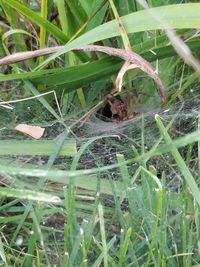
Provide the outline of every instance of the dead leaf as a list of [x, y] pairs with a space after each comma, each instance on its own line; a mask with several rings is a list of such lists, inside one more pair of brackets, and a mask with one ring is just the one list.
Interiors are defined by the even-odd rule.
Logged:
[[131, 69], [138, 68], [140, 67], [135, 64], [131, 64], [129, 61], [125, 61], [125, 62], [119, 72], [116, 79], [115, 84], [115, 88], [117, 92], [121, 92], [123, 82], [123, 78], [126, 72]]
[[45, 130], [46, 129], [38, 126], [34, 126], [25, 124], [19, 124], [15, 127], [15, 131], [16, 130], [20, 132], [28, 135], [34, 138], [35, 139], [40, 139], [43, 135]]

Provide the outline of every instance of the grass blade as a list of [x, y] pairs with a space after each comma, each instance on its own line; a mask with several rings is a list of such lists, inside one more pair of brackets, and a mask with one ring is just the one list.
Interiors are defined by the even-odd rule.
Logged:
[[2, 0], [2, 2], [3, 2], [16, 10], [21, 14], [30, 19], [35, 23], [41, 27], [45, 28], [47, 31], [51, 33], [61, 41], [65, 44], [68, 40], [67, 36], [58, 28], [56, 26], [45, 19], [43, 18], [35, 12], [33, 11], [29, 8], [22, 4], [18, 1], [12, 0]]
[[102, 243], [103, 250], [102, 251], [103, 253], [104, 267], [108, 267], [108, 250], [106, 240], [105, 227], [103, 211], [103, 208], [101, 204], [98, 205], [98, 209], [100, 224], [100, 228]]
[[127, 251], [128, 250], [129, 242], [131, 236], [132, 230], [133, 229], [129, 228], [126, 233], [123, 243], [122, 242], [120, 250], [119, 261], [117, 267], [121, 267], [123, 266], [123, 262]]
[[[55, 140], [33, 140], [35, 141], [27, 140], [0, 140], [0, 145], [1, 149], [0, 151], [0, 155], [38, 155], [42, 156], [49, 155], [49, 157], [52, 153], [55, 145]], [[76, 148], [76, 144], [75, 140], [71, 139], [67, 139], [64, 143], [60, 151], [60, 156], [75, 156], [77, 152]]]
[[[171, 153], [173, 156], [182, 174], [185, 179], [188, 186], [189, 187], [194, 198], [200, 206], [200, 191], [189, 169], [183, 159], [176, 147], [173, 148], [175, 149], [172, 149]], [[157, 117], [155, 117], [157, 125], [166, 143], [168, 144], [172, 142], [172, 140], [158, 115], [155, 116]]]
[[44, 193], [34, 191], [30, 190], [21, 189], [7, 188], [1, 188], [0, 192], [0, 196], [12, 197], [13, 198], [23, 199], [36, 201], [47, 202], [57, 204], [55, 203], [60, 203], [61, 201], [59, 197]]

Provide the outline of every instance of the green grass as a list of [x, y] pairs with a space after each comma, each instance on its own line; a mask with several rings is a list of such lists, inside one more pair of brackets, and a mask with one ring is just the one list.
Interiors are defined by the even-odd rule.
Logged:
[[[177, 30], [177, 35], [182, 38], [198, 59], [200, 43], [199, 36], [194, 34], [200, 26], [199, 18], [200, 4], [189, 1], [148, 1], [152, 9], [151, 13], [143, 9], [137, 1], [129, 0], [108, 1], [96, 0], [66, 1], [34, 1], [0, 0], [0, 57], [12, 53], [65, 44], [65, 48], [51, 56], [34, 59], [8, 66], [0, 66], [0, 180], [1, 184], [0, 197], [0, 266], [71, 266], [91, 267], [105, 266], [109, 267], [172, 266], [189, 267], [200, 266], [200, 200], [199, 183], [200, 163], [199, 104], [199, 83], [196, 72], [180, 58], [170, 44], [163, 28], [157, 21], [161, 15], [166, 24]], [[166, 88], [168, 99], [165, 107], [161, 106], [154, 82], [138, 70], [132, 70], [125, 76], [121, 97], [127, 96], [132, 99], [133, 108], [139, 107], [140, 115], [132, 121], [115, 123], [115, 131], [110, 131], [113, 123], [97, 120], [96, 113], [89, 117], [91, 108], [106, 98], [107, 94], [111, 92], [117, 74], [124, 62], [98, 53], [94, 54], [70, 51], [76, 46], [97, 42], [102, 45], [122, 48], [130, 42], [132, 49], [151, 62], [158, 72]], [[14, 130], [15, 126], [20, 123], [40, 126], [45, 128], [45, 134], [41, 139], [36, 141]], [[121, 32], [115, 18], [119, 14], [126, 33]]]

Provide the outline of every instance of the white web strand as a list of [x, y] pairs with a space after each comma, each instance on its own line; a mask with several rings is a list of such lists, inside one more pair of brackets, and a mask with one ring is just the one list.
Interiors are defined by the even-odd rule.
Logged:
[[[134, 139], [140, 139], [141, 129], [141, 120], [143, 115], [144, 121], [145, 134], [149, 136], [150, 135], [153, 139], [153, 134], [157, 136], [159, 132], [155, 123], [155, 119], [154, 118], [155, 114], [159, 114], [163, 120], [165, 124], [169, 123], [174, 117], [176, 113], [178, 113], [173, 125], [174, 129], [178, 132], [189, 132], [193, 128], [197, 118], [200, 112], [200, 96], [195, 96], [188, 99], [183, 102], [178, 102], [173, 105], [172, 104], [170, 108], [166, 108], [161, 111], [161, 108], [150, 110], [147, 112], [143, 112], [136, 117], [130, 120], [119, 122], [107, 122], [99, 118], [95, 115], [92, 116], [89, 121], [85, 122], [85, 132], [84, 137], [95, 136], [97, 135], [113, 133], [114, 134], [123, 134], [127, 135], [127, 132], [131, 132], [131, 135], [134, 136]], [[131, 136], [127, 136], [128, 139]]]

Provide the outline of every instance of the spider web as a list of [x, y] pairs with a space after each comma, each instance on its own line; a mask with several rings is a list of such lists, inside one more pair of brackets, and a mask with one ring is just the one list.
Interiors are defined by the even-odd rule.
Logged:
[[[117, 154], [123, 154], [127, 160], [135, 157], [135, 150], [139, 155], [150, 150], [160, 137], [160, 133], [155, 121], [155, 114], [159, 114], [165, 126], [169, 124], [172, 119], [173, 123], [169, 130], [170, 136], [174, 139], [196, 130], [200, 109], [200, 100], [199, 95], [191, 91], [186, 98], [178, 101], [169, 107], [161, 107], [158, 96], [150, 98], [138, 108], [138, 116], [130, 120], [118, 122], [106, 120], [97, 113], [95, 113], [85, 120], [79, 122], [68, 136], [76, 139], [78, 149], [92, 138], [99, 137], [98, 140], [93, 141], [90, 145], [84, 152], [79, 162], [78, 169], [84, 169], [99, 168], [117, 163]], [[1, 119], [1, 125], [0, 138], [8, 140], [24, 140], [29, 138], [13, 130], [16, 123], [23, 123], [45, 127], [45, 134], [42, 138], [42, 140], [54, 139], [62, 133], [64, 128], [46, 109], [37, 99], [30, 99], [30, 100], [13, 104], [14, 108], [12, 110], [1, 107], [0, 113]], [[160, 176], [164, 170], [170, 184], [173, 184], [173, 188], [180, 188], [181, 184], [180, 179], [180, 175], [176, 167], [173, 166], [174, 162], [172, 158], [167, 154], [156, 158], [150, 159], [146, 164], [153, 165], [157, 170], [157, 175]], [[1, 156], [1, 160], [5, 159], [12, 163], [16, 163], [22, 166], [27, 163], [34, 164], [34, 166], [43, 167], [48, 160], [48, 157], [34, 156], [25, 156], [21, 155], [16, 157]], [[60, 169], [69, 169], [73, 158], [58, 157], [53, 166]], [[116, 180], [120, 179], [119, 168], [114, 168], [109, 171], [104, 172], [100, 172], [99, 177], [106, 179], [111, 179]], [[68, 115], [64, 119], [67, 126], [69, 127], [77, 121], [77, 117], [82, 115], [75, 113]], [[137, 163], [128, 165], [130, 175], [132, 176], [138, 167]], [[194, 145], [194, 160], [193, 165], [196, 165], [197, 149]], [[49, 96], [45, 96], [46, 100], [51, 102], [52, 98]]]
[[[139, 155], [149, 151], [158, 140], [161, 135], [155, 121], [155, 115], [158, 114], [166, 127], [173, 119], [173, 123], [168, 131], [170, 135], [174, 140], [187, 134], [196, 131], [198, 127], [198, 121], [200, 109], [200, 102], [199, 95], [196, 95], [191, 92], [191, 93], [187, 95], [187, 99], [178, 101], [169, 108], [159, 108], [150, 110], [144, 113], [141, 107], [141, 113], [135, 118], [127, 121], [117, 122], [109, 122], [101, 119], [94, 115], [84, 125], [84, 130], [81, 134], [82, 142], [94, 136], [103, 136], [107, 134], [113, 135], [113, 137], [108, 137], [94, 142], [81, 160], [84, 166], [91, 168], [113, 164], [117, 163], [116, 156], [118, 153], [123, 154], [127, 160], [135, 156], [135, 149]], [[170, 154], [165, 154], [158, 157], [154, 157], [147, 162], [147, 165], [152, 165], [156, 168], [158, 177], [161, 177], [163, 170], [165, 173], [169, 183], [173, 188], [173, 189], [180, 190], [181, 186], [181, 176], [174, 163], [174, 159], [168, 155]], [[192, 168], [196, 168], [197, 150], [197, 146], [195, 143], [192, 149]], [[119, 171], [117, 169], [113, 169], [107, 177], [111, 177], [113, 179], [120, 179]], [[133, 175], [138, 167], [138, 164], [128, 165], [130, 175]], [[179, 149], [185, 155], [186, 155], [188, 147]], [[163, 139], [159, 144], [164, 144]]]

